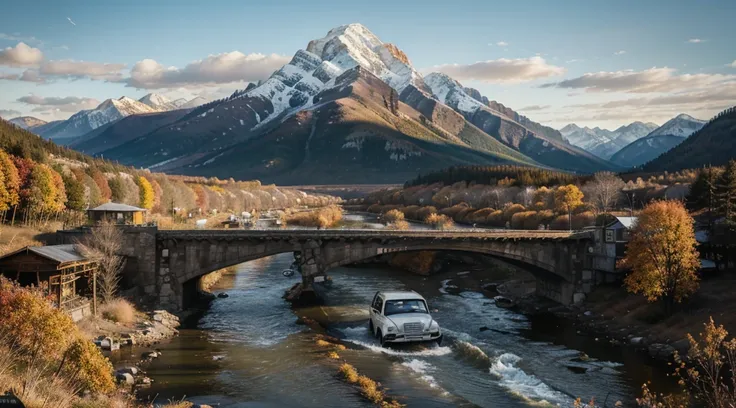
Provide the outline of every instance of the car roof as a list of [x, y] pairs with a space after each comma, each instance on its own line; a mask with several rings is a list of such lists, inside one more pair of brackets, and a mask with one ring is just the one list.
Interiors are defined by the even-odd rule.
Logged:
[[383, 296], [385, 300], [400, 300], [419, 299], [423, 300], [424, 298], [416, 292], [412, 291], [380, 291], [379, 294]]

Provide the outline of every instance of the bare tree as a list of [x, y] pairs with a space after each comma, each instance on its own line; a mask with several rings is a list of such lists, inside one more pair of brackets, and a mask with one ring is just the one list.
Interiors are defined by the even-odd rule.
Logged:
[[125, 259], [119, 255], [124, 237], [122, 232], [116, 225], [106, 222], [92, 228], [90, 233], [82, 241], [77, 244], [77, 250], [86, 257], [97, 262], [99, 266], [98, 281], [98, 291], [104, 302], [108, 302], [114, 299], [118, 289], [118, 285], [121, 278], [121, 272], [125, 264]]
[[617, 176], [611, 172], [600, 172], [595, 174], [594, 179], [585, 185], [584, 190], [591, 203], [595, 208], [598, 214], [605, 214], [619, 203], [625, 183]]

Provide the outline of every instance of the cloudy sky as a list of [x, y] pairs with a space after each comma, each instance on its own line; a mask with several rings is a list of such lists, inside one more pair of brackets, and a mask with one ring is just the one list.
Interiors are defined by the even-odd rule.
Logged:
[[420, 72], [441, 71], [539, 122], [560, 128], [568, 123], [611, 128], [637, 120], [661, 123], [682, 112], [705, 119], [736, 102], [736, 1], [623, 0], [617, 1], [448, 1], [300, 1], [139, 1], [111, 2], [89, 1], [8, 1], [3, 3], [0, 19], [0, 117], [31, 115], [47, 120], [65, 118], [79, 110], [92, 108], [105, 99], [126, 96], [138, 98], [152, 91], [176, 98], [201, 96], [210, 99], [225, 96], [253, 81], [266, 78], [310, 40], [324, 36], [331, 27], [354, 22], [362, 23], [382, 39], [403, 49]]

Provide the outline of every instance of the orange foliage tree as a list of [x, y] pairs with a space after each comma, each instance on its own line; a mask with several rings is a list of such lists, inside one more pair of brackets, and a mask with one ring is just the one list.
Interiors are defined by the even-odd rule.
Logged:
[[622, 266], [630, 268], [631, 272], [625, 279], [626, 288], [631, 292], [644, 294], [650, 302], [663, 299], [667, 313], [670, 313], [675, 302], [679, 302], [698, 289], [698, 279], [696, 272], [699, 267], [699, 254], [697, 250], [692, 218], [680, 201], [657, 201], [650, 204], [642, 211], [632, 232], [631, 240], [628, 244], [625, 257], [622, 261]]

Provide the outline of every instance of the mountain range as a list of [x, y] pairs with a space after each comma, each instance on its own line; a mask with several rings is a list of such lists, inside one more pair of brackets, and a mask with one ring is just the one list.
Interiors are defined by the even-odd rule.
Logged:
[[183, 99], [172, 101], [161, 95], [151, 93], [137, 100], [125, 96], [118, 99], [108, 99], [104, 101], [94, 109], [80, 111], [73, 115], [67, 120], [48, 122], [32, 117], [23, 117], [11, 119], [10, 122], [25, 128], [45, 138], [61, 144], [66, 144], [100, 127], [132, 115], [139, 115], [183, 109], [190, 109], [203, 102], [201, 98], [196, 98], [190, 101]]
[[616, 152], [610, 159], [614, 163], [620, 166], [628, 168], [640, 166], [648, 162], [673, 148], [683, 142], [689, 136], [700, 129], [705, 125], [706, 121], [694, 118], [685, 114], [680, 114], [654, 130], [642, 138], [638, 139]]
[[[208, 103], [184, 113], [161, 110], [143, 115], [135, 114], [99, 127], [69, 143], [71, 147], [131, 165], [169, 172], [220, 177], [252, 178], [284, 184], [383, 182], [402, 182], [420, 173], [456, 165], [520, 164], [582, 172], [619, 169], [615, 165], [565, 141], [558, 131], [535, 122], [443, 74], [422, 75], [413, 66], [407, 55], [393, 44], [385, 43], [360, 24], [350, 24], [330, 30], [325, 37], [311, 41], [286, 64], [266, 79], [224, 99]], [[148, 97], [157, 106], [164, 105]]]
[[597, 127], [593, 128], [585, 127], [582, 128], [574, 124], [570, 124], [560, 129], [560, 133], [572, 144], [582, 148], [604, 159], [609, 159], [619, 150], [638, 139], [647, 135], [659, 126], [653, 123], [637, 122], [622, 126], [613, 131]]
[[676, 146], [666, 151], [643, 166], [643, 171], [675, 171], [685, 168], [696, 168], [710, 165], [717, 166], [723, 166], [730, 160], [736, 158], [736, 106], [722, 112], [705, 124], [700, 124], [700, 128], [683, 140]]

